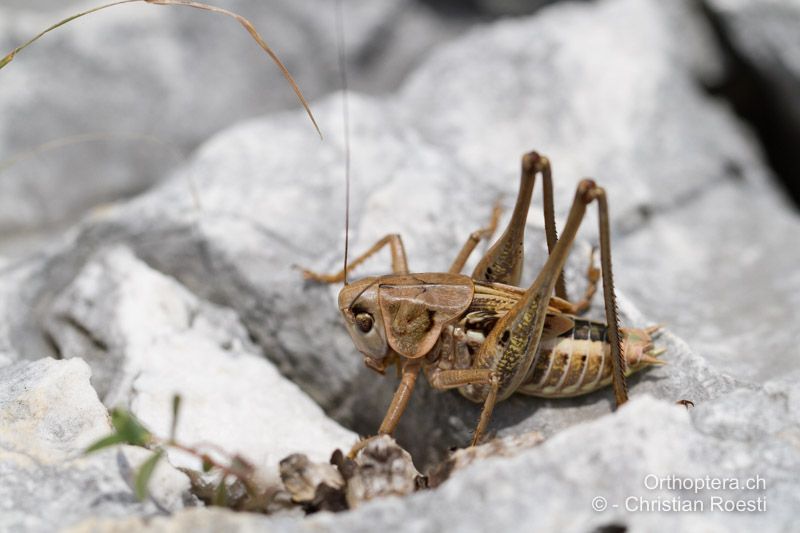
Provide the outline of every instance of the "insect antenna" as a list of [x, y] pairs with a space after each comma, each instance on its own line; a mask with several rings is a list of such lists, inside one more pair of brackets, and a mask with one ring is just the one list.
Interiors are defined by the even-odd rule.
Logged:
[[348, 277], [349, 228], [350, 204], [350, 135], [347, 60], [345, 45], [344, 16], [341, 0], [336, 0], [335, 5], [336, 17], [336, 35], [339, 69], [341, 80], [342, 102], [342, 120], [345, 149], [345, 243], [343, 273], [344, 271], [344, 285], [348, 285]]
[[377, 283], [380, 282], [380, 278], [376, 278], [372, 281], [365, 287], [352, 299], [347, 308], [349, 312], [353, 313], [352, 312], [358, 299], [368, 290]]

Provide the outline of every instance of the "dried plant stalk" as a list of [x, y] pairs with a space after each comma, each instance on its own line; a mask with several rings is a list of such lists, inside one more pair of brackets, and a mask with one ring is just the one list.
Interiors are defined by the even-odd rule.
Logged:
[[156, 5], [173, 6], [185, 6], [231, 17], [241, 24], [258, 44], [269, 56], [279, 69], [286, 80], [289, 84], [308, 115], [318, 134], [322, 137], [321, 131], [307, 101], [294, 78], [277, 55], [261, 36], [250, 21], [241, 15], [222, 8], [189, 0], [120, 0], [115, 2], [96, 7], [79, 13], [66, 18], [47, 28], [0, 59], [0, 70], [14, 60], [17, 54], [50, 32], [74, 20], [99, 11], [119, 5], [140, 2]]

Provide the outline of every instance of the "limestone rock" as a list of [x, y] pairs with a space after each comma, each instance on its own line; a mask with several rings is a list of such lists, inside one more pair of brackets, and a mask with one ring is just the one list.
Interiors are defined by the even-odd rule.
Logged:
[[[695, 77], [715, 69], [715, 51], [706, 45], [708, 29], [698, 23], [684, 27], [686, 12], [671, 4], [621, 0], [596, 4], [556, 6], [532, 18], [500, 22], [436, 51], [393, 98], [383, 100], [351, 95], [353, 170], [351, 254], [357, 254], [389, 232], [402, 234], [413, 271], [445, 269], [469, 233], [484, 224], [498, 195], [508, 204], [516, 193], [520, 155], [535, 147], [554, 162], [557, 213], [563, 218], [579, 178], [591, 174], [607, 189], [611, 208], [615, 275], [626, 325], [666, 322], [672, 327], [663, 338], [668, 365], [631, 379], [632, 394], [649, 393], [668, 400], [708, 401], [745, 381], [762, 382], [798, 368], [796, 360], [786, 357], [796, 345], [795, 333], [765, 320], [758, 302], [769, 301], [776, 316], [796, 307], [797, 279], [786, 275], [796, 260], [780, 237], [798, 231], [798, 217], [783, 209], [759, 154], [741, 123], [697, 86]], [[202, 297], [234, 309], [269, 359], [336, 418], [367, 435], [377, 428], [395, 384], [364, 369], [342, 327], [335, 304], [336, 288], [303, 283], [292, 264], [328, 271], [340, 268], [343, 242], [343, 139], [338, 134], [339, 98], [335, 96], [314, 105], [322, 123], [334, 125], [324, 144], [307, 135], [304, 115], [297, 113], [246, 122], [211, 139], [183, 171], [163, 186], [118, 209], [106, 211], [87, 221], [65, 255], [74, 258], [107, 242], [126, 242], [150, 265], [173, 276]], [[452, 393], [433, 393], [420, 384], [396, 436], [414, 454], [440, 458], [447, 447], [466, 443], [480, 409]], [[609, 394], [603, 392], [557, 403], [514, 397], [497, 408], [494, 426], [503, 434], [535, 430], [551, 435], [574, 423], [595, 418], [610, 411]], [[544, 258], [539, 199], [531, 209], [525, 282], [529, 284]], [[591, 211], [567, 272], [572, 294], [579, 292], [596, 220]], [[387, 272], [387, 260], [375, 258], [358, 273]], [[186, 186], [189, 175], [197, 182], [202, 208], [198, 211]], [[750, 355], [769, 338], [770, 350], [756, 359]], [[676, 39], [676, 27], [698, 36]], [[588, 49], [607, 60], [599, 62], [584, 53]], [[754, 280], [746, 285], [735, 283], [743, 274]], [[591, 316], [602, 317], [599, 297]], [[786, 279], [780, 287], [765, 280]], [[708, 305], [720, 297], [726, 306]]]
[[[348, 513], [320, 513], [298, 522], [205, 510], [193, 510], [147, 523], [160, 532], [182, 531], [204, 520], [218, 528], [254, 531], [261, 527], [283, 532], [372, 531], [377, 527], [400, 531], [430, 531], [453, 530], [473, 532], [525, 529], [547, 531], [586, 532], [614, 526], [636, 533], [651, 531], [718, 531], [764, 529], [790, 532], [794, 523], [794, 511], [800, 503], [795, 480], [800, 472], [800, 455], [796, 453], [797, 386], [775, 381], [759, 391], [740, 391], [715, 403], [699, 406], [693, 411], [645, 396], [635, 398], [619, 412], [596, 421], [579, 424], [511, 458], [488, 459], [453, 476], [437, 490], [418, 493], [403, 499], [382, 499]], [[93, 520], [82, 525], [94, 531], [127, 532], [142, 526], [139, 518], [121, 521]], [[752, 506], [751, 512], [723, 510], [735, 505]], [[737, 410], [756, 416], [736, 416]], [[688, 505], [695, 511], [675, 511]]]
[[[668, 365], [631, 379], [632, 395], [647, 393], [669, 400], [708, 401], [746, 382], [760, 383], [797, 369], [795, 330], [774, 325], [796, 308], [800, 280], [793, 275], [794, 250], [785, 250], [783, 236], [797, 233], [800, 222], [779, 201], [760, 156], [740, 122], [696, 85], [695, 77], [718, 67], [706, 28], [699, 22], [686, 26], [687, 4], [617, 0], [595, 4], [555, 6], [532, 18], [500, 22], [436, 51], [391, 100], [351, 95], [353, 170], [351, 254], [359, 253], [388, 232], [402, 233], [413, 271], [445, 269], [469, 233], [484, 223], [498, 195], [509, 205], [517, 189], [519, 156], [533, 147], [550, 156], [555, 166], [557, 212], [563, 217], [579, 178], [594, 175], [608, 190], [614, 235], [612, 247], [624, 323], [635, 326], [666, 321], [671, 329], [662, 339]], [[172, 276], [201, 298], [231, 308], [267, 357], [338, 420], [366, 435], [376, 431], [396, 382], [380, 378], [363, 367], [343, 329], [335, 304], [336, 288], [303, 283], [293, 264], [326, 271], [340, 268], [343, 242], [343, 140], [339, 134], [339, 97], [314, 103], [321, 123], [331, 125], [325, 144], [308, 135], [306, 119], [300, 112], [245, 122], [211, 139], [181, 172], [162, 186], [126, 205], [94, 214], [39, 268], [16, 264], [6, 270], [26, 292], [6, 313], [13, 324], [36, 326], [53, 293], [69, 283], [93, 251], [110, 243], [126, 243], [151, 267]], [[467, 443], [480, 409], [453, 393], [434, 393], [421, 383], [397, 432], [398, 441], [418, 457], [441, 458], [447, 447]], [[515, 396], [497, 407], [493, 428], [505, 435], [537, 429], [548, 436], [579, 421], [594, 419], [610, 410], [609, 394], [602, 392], [556, 403]], [[572, 295], [580, 291], [594, 227], [591, 211], [567, 271]], [[530, 283], [545, 254], [537, 199], [530, 215], [525, 283]], [[6, 342], [15, 353], [38, 353], [47, 346], [33, 333], [13, 335]], [[386, 272], [388, 262], [377, 257], [358, 273]], [[190, 176], [198, 186], [201, 209], [197, 208], [186, 184]], [[591, 316], [603, 317], [599, 297]], [[585, 55], [591, 49], [603, 63]]]
[[[5, 237], [0, 244], [17, 256], [37, 245], [36, 233], [49, 233], [80, 217], [89, 208], [140, 192], [170, 174], [202, 140], [225, 126], [262, 113], [296, 107], [298, 102], [274, 65], [238, 24], [227, 18], [186, 8], [143, 5], [120, 6], [91, 15], [58, 29], [22, 53], [1, 73], [3, 90], [0, 96], [0, 227]], [[463, 24], [438, 17], [417, 0], [343, 1], [349, 76], [352, 87], [371, 92], [384, 92], [395, 88], [428, 47], [460, 32]], [[228, 0], [216, 3], [249, 18], [294, 75], [310, 100], [340, 87], [334, 4], [325, 0], [265, 2]], [[84, 1], [30, 10], [15, 9], [15, 5], [0, 7], [0, 57], [53, 23], [96, 4]], [[309, 121], [302, 134], [318, 139]]]
[[42, 359], [34, 362], [20, 362], [0, 369], [0, 513], [0, 529], [7, 531], [35, 531], [54, 530], [90, 517], [138, 515], [149, 516], [183, 508], [189, 486], [187, 477], [165, 463], [159, 465], [153, 477], [150, 501], [138, 502], [132, 490], [133, 475], [138, 466], [151, 455], [147, 450], [125, 446], [109, 449], [86, 456], [82, 453], [89, 445], [112, 431], [106, 410], [89, 384], [89, 367], [81, 360], [60, 361]]
[[704, 0], [703, 4], [710, 18], [715, 22], [721, 38], [727, 46], [735, 69], [732, 91], [740, 106], [760, 128], [762, 138], [775, 166], [780, 169], [787, 187], [793, 192], [796, 204], [800, 199], [800, 191], [796, 179], [800, 164], [795, 148], [800, 142], [800, 38], [797, 29], [800, 24], [800, 3], [795, 0]]
[[[535, 17], [492, 24], [435, 51], [398, 92], [387, 99], [351, 95], [353, 175], [351, 258], [388, 233], [402, 233], [413, 271], [445, 269], [469, 233], [483, 225], [497, 196], [509, 205], [517, 187], [520, 155], [533, 148], [549, 155], [555, 166], [557, 214], [562, 221], [579, 178], [590, 174], [609, 191], [615, 273], [625, 325], [666, 322], [664, 365], [630, 379], [631, 402], [612, 415], [609, 390], [570, 400], [547, 401], [515, 396], [497, 406], [490, 429], [504, 436], [539, 430], [548, 440], [511, 458], [491, 458], [459, 471], [434, 491], [372, 502], [346, 514], [322, 513], [300, 522], [197, 509], [148, 523], [157, 530], [198, 527], [319, 531], [535, 530], [586, 531], [618, 525], [632, 531], [791, 530], [798, 505], [798, 332], [791, 320], [800, 304], [799, 249], [786, 247], [786, 237], [799, 234], [800, 222], [773, 187], [769, 172], [750, 134], [727, 107], [701, 89], [696, 80], [719, 70], [719, 60], [701, 18], [686, 26], [688, 2], [611, 0], [551, 7]], [[45, 346], [36, 329], [60, 312], [88, 321], [96, 337], [121, 339], [118, 354], [148, 362], [130, 397], [145, 419], [159, 404], [166, 412], [181, 369], [191, 368], [202, 384], [211, 382], [191, 356], [172, 348], [191, 341], [208, 347], [233, 377], [215, 384], [226, 392], [249, 380], [261, 352], [337, 420], [364, 434], [375, 433], [397, 382], [364, 369], [337, 315], [336, 288], [303, 283], [294, 264], [326, 272], [340, 268], [343, 242], [343, 140], [339, 134], [339, 96], [314, 103], [320, 122], [331, 125], [325, 144], [313, 138], [301, 112], [247, 121], [210, 139], [181, 171], [154, 191], [85, 220], [60, 247], [29, 261], [3, 265], [2, 353], [27, 358]], [[448, 446], [467, 443], [480, 409], [453, 393], [436, 393], [420, 383], [395, 435], [423, 469], [443, 457]], [[664, 501], [767, 500], [768, 513], [663, 513], [642, 511], [639, 498]], [[160, 283], [143, 282], [142, 312], [157, 335], [127, 331], [116, 297], [97, 287], [138, 287], [121, 273], [144, 271]], [[765, 480], [764, 488], [698, 492], [663, 485], [651, 490], [643, 484], [649, 474], [661, 479], [704, 477]], [[590, 212], [566, 274], [571, 294], [579, 293], [597, 218]], [[525, 283], [531, 282], [544, 257], [539, 199], [530, 213]], [[224, 336], [240, 340], [247, 355], [228, 366], [214, 342]], [[94, 520], [81, 527], [133, 530], [143, 525], [141, 518], [119, 523]], [[100, 260], [93, 254], [113, 243], [128, 246], [139, 260], [117, 253]], [[156, 324], [152, 293], [177, 301]], [[54, 337], [67, 354], [76, 337], [49, 324]], [[189, 328], [187, 306], [210, 318], [196, 332]], [[358, 273], [387, 272], [387, 258], [375, 258]], [[197, 182], [202, 208], [198, 210], [186, 185], [189, 175]], [[160, 359], [138, 350], [137, 338], [146, 339]], [[83, 295], [107, 312], [96, 315], [80, 302]], [[81, 284], [94, 271], [114, 282]], [[591, 510], [596, 497], [607, 498], [605, 511]], [[697, 407], [688, 412], [674, 401], [692, 399]], [[254, 423], [242, 413], [230, 426]], [[589, 316], [602, 317], [599, 298]], [[242, 412], [266, 417], [249, 404]], [[169, 418], [152, 414], [156, 426]], [[145, 393], [156, 399], [145, 408]], [[234, 390], [224, 401], [239, 399]]]
[[[93, 382], [107, 407], [120, 406], [129, 408], [155, 435], [168, 436], [172, 417], [172, 396], [178, 393], [183, 399], [177, 435], [179, 441], [189, 445], [202, 444], [219, 447], [230, 454], [239, 453], [258, 468], [265, 484], [278, 483], [278, 461], [292, 453], [304, 453], [316, 460], [326, 461], [337, 447], [348, 448], [358, 437], [327, 418], [319, 407], [293, 384], [287, 381], [248, 339], [246, 331], [232, 312], [201, 301], [174, 280], [154, 271], [134, 257], [128, 249], [116, 247], [100, 253], [56, 300], [48, 330], [64, 358], [82, 357], [95, 371]], [[200, 470], [199, 460], [170, 450], [170, 457], [174, 465]]]

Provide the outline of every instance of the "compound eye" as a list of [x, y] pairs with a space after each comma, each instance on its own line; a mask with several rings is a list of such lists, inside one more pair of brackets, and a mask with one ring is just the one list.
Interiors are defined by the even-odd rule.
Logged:
[[372, 329], [373, 325], [373, 317], [369, 313], [363, 312], [355, 315], [355, 323], [360, 331], [364, 333], [368, 333]]

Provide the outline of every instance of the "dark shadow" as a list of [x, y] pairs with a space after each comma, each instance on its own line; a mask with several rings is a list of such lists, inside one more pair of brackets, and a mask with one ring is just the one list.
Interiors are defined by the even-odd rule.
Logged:
[[793, 201], [796, 207], [800, 207], [800, 149], [800, 118], [789, 111], [794, 107], [785, 100], [790, 97], [796, 99], [798, 95], [788, 95], [756, 65], [737, 51], [720, 17], [705, 5], [702, 0], [698, 1], [714, 32], [715, 36], [727, 62], [727, 74], [719, 84], [705, 87], [710, 94], [721, 97], [729, 101], [734, 110], [743, 121], [749, 124], [758, 138], [771, 168], [780, 185]]

